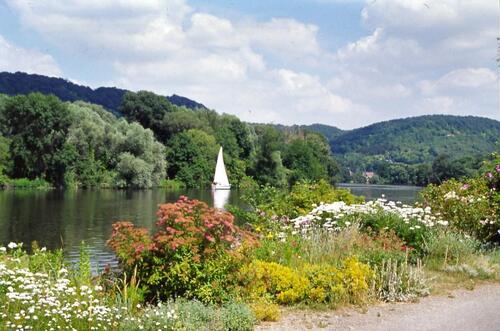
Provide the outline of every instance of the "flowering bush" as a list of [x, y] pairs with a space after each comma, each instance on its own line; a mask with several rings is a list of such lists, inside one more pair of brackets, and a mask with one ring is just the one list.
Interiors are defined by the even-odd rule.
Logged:
[[[449, 221], [453, 228], [467, 233], [483, 240], [500, 241], [500, 193], [496, 188], [495, 177], [489, 178], [488, 173], [485, 176], [473, 179], [468, 179], [464, 181], [449, 180], [439, 185], [430, 185], [421, 192], [424, 201], [424, 205], [429, 206], [435, 211], [440, 213], [442, 217]], [[495, 175], [500, 177], [500, 173]]]
[[321, 180], [316, 183], [298, 183], [293, 186], [290, 191], [279, 190], [273, 187], [268, 186], [247, 188], [242, 197], [242, 199], [248, 203], [253, 210], [249, 211], [234, 207], [230, 207], [231, 212], [235, 214], [240, 219], [253, 226], [255, 231], [265, 236], [270, 234], [275, 235], [282, 223], [286, 223], [291, 218], [306, 214], [318, 201], [342, 201], [347, 204], [358, 202], [362, 202], [363, 198], [352, 195], [348, 190], [335, 188], [325, 181]]
[[244, 259], [245, 239], [252, 237], [233, 224], [234, 218], [230, 213], [209, 207], [204, 203], [181, 196], [177, 202], [160, 205], [158, 212], [157, 231], [151, 236], [146, 229], [134, 227], [130, 222], [120, 222], [113, 225], [113, 232], [108, 244], [116, 253], [125, 270], [130, 271], [133, 266], [137, 266], [137, 272], [147, 299], [165, 299], [175, 296], [184, 296], [190, 298], [197, 298], [205, 302], [220, 301], [227, 299], [231, 288], [231, 276]]
[[0, 329], [35, 330], [52, 330], [56, 329], [77, 330], [104, 330], [117, 329], [119, 321], [123, 314], [122, 310], [109, 304], [101, 286], [97, 285], [77, 285], [71, 269], [67, 269], [63, 263], [61, 254], [47, 252], [44, 248], [35, 250], [33, 254], [29, 256], [22, 249], [21, 244], [11, 243], [6, 247], [0, 247]]
[[392, 230], [400, 238], [406, 243], [403, 249], [411, 249], [415, 248], [422, 250], [424, 241], [430, 230], [435, 227], [446, 227], [448, 222], [433, 214], [430, 207], [425, 208], [408, 206], [399, 202], [389, 201], [382, 199], [377, 200], [359, 204], [354, 204], [348, 205], [342, 201], [325, 204], [315, 205], [313, 210], [307, 214], [291, 220], [284, 228], [289, 230], [293, 233], [300, 233], [306, 236], [310, 233], [312, 229], [323, 229], [330, 232], [337, 232], [351, 226], [352, 224], [359, 223], [362, 229], [372, 232], [378, 233], [382, 231]]
[[368, 285], [373, 273], [369, 266], [360, 262], [356, 258], [352, 257], [341, 261], [341, 268], [326, 264], [305, 264], [295, 269], [272, 262], [266, 262], [257, 260], [241, 269], [240, 274], [240, 279], [244, 292], [251, 298], [268, 298], [282, 304], [291, 304], [303, 302], [337, 304], [342, 302], [355, 304], [364, 302], [368, 293]]

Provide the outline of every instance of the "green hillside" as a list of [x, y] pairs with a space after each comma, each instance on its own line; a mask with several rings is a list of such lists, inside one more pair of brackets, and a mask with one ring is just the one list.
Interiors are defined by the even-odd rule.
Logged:
[[429, 115], [418, 117], [394, 120], [378, 123], [365, 127], [348, 131], [329, 140], [334, 154], [339, 155], [358, 153], [370, 156], [380, 156], [389, 161], [413, 164], [425, 162], [430, 162], [439, 154], [447, 154], [454, 158], [466, 155], [486, 154], [494, 150], [500, 136], [500, 122], [491, 119], [469, 116], [465, 117], [446, 115]]
[[374, 181], [382, 183], [415, 184], [424, 184], [430, 181], [439, 181], [431, 171], [440, 165], [435, 162], [444, 162], [445, 166], [455, 168], [459, 175], [465, 175], [480, 167], [480, 160], [492, 152], [499, 151], [500, 121], [472, 116], [429, 115], [383, 122], [344, 132], [328, 140], [336, 157], [345, 168], [351, 171], [351, 176], [344, 176], [344, 180], [351, 181], [360, 181], [367, 180], [358, 176], [365, 171], [375, 172]]
[[[0, 72], [0, 93], [11, 95], [26, 94], [34, 92], [39, 92], [43, 94], [53, 94], [63, 101], [84, 101], [100, 105], [116, 113], [122, 102], [123, 96], [128, 92], [127, 90], [113, 87], [100, 87], [96, 89], [76, 84], [64, 79], [20, 72], [13, 73], [5, 72]], [[193, 109], [198, 108], [206, 108], [204, 105], [187, 98], [175, 94], [166, 98], [173, 104], [177, 106], [182, 106]]]

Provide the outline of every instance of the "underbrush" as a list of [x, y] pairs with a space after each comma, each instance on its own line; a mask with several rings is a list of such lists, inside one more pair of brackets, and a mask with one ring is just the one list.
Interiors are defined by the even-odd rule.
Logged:
[[0, 187], [10, 188], [17, 189], [50, 189], [54, 187], [46, 181], [42, 179], [35, 179], [31, 180], [26, 178], [11, 179], [9, 178], [0, 176]]

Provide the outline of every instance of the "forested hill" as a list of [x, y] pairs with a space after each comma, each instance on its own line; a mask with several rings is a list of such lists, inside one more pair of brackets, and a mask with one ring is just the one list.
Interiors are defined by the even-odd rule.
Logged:
[[385, 184], [403, 184], [426, 185], [430, 182], [439, 182], [447, 178], [457, 178], [475, 174], [482, 165], [482, 161], [491, 153], [500, 151], [500, 122], [495, 120], [471, 116], [431, 115], [401, 119], [377, 123], [365, 127], [343, 132], [332, 136], [329, 141], [332, 151], [344, 170], [340, 180], [348, 182], [367, 182]]
[[472, 116], [429, 115], [417, 117], [400, 119], [377, 123], [362, 128], [346, 131], [339, 135], [335, 136], [329, 140], [334, 154], [341, 155], [356, 153], [371, 156], [383, 156], [386, 160], [411, 164], [430, 162], [440, 154], [446, 154], [454, 158], [479, 154], [483, 155], [494, 152], [500, 136], [500, 122], [495, 120]]
[[[79, 100], [101, 105], [110, 110], [116, 113], [122, 102], [123, 97], [127, 90], [113, 87], [100, 87], [95, 90], [89, 87], [78, 85], [61, 78], [57, 78], [34, 74], [29, 74], [21, 72], [12, 73], [6, 72], [0, 72], [0, 93], [9, 95], [26, 94], [33, 92], [39, 92], [45, 94], [53, 94], [63, 101], [75, 101]], [[180, 96], [174, 95], [166, 97], [172, 104], [193, 109], [198, 108], [207, 108], [202, 104], [185, 97]]]

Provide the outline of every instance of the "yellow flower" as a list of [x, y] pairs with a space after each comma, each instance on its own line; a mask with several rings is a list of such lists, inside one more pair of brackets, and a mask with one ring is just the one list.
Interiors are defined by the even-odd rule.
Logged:
[[272, 233], [269, 233], [267, 236], [268, 239], [272, 239], [274, 237]]

